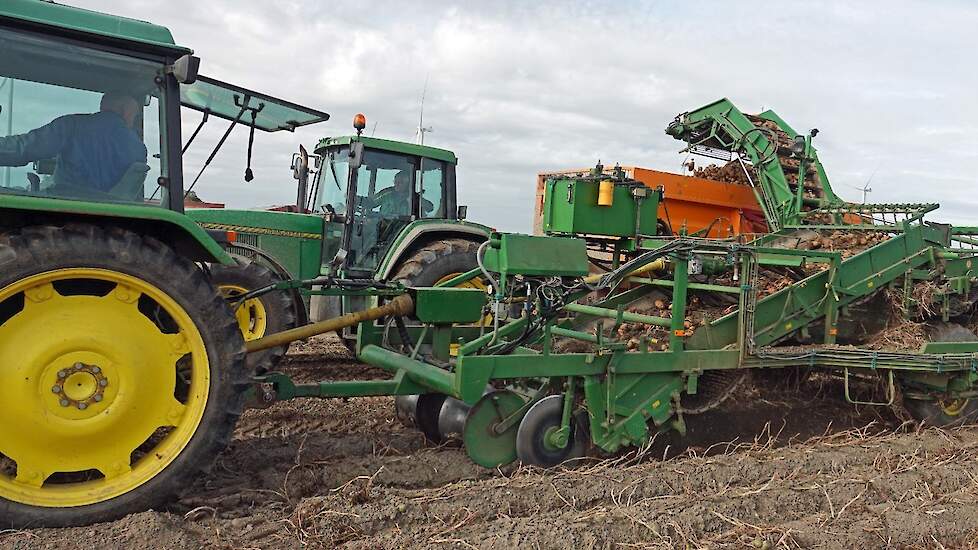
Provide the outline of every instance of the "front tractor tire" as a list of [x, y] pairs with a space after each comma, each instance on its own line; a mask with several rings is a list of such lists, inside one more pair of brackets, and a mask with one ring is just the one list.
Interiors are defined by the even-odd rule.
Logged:
[[[476, 255], [480, 243], [457, 238], [433, 242], [424, 246], [402, 261], [392, 279], [403, 282], [407, 286], [429, 287], [478, 267]], [[470, 288], [485, 288], [485, 284], [479, 277], [458, 286]]]
[[[287, 291], [274, 291], [246, 301], [234, 311], [240, 330], [245, 341], [256, 340], [268, 335], [294, 328], [297, 321], [296, 303]], [[210, 269], [211, 281], [225, 299], [231, 304], [240, 296], [249, 291], [261, 288], [280, 282], [281, 278], [269, 269], [251, 260], [235, 257], [238, 265], [212, 265]], [[249, 372], [263, 374], [275, 368], [286, 354], [290, 346], [284, 345], [279, 347], [248, 354], [246, 361]]]
[[225, 449], [240, 411], [247, 382], [242, 339], [236, 320], [201, 269], [158, 241], [123, 229], [80, 225], [27, 227], [0, 235], [0, 402], [5, 407], [0, 429], [0, 530], [9, 528], [77, 526], [117, 519], [127, 514], [160, 507], [181, 493]]

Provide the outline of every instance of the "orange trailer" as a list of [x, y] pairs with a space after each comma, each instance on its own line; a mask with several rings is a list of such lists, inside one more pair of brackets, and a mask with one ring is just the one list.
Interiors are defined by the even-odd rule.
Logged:
[[[672, 229], [673, 233], [678, 233], [683, 226], [689, 234], [708, 229], [708, 236], [715, 238], [724, 238], [744, 233], [763, 233], [768, 231], [766, 222], [752, 189], [746, 185], [728, 183], [625, 165], [624, 170], [627, 177], [639, 181], [652, 188], [663, 187], [664, 198], [659, 207], [659, 220]], [[588, 174], [591, 169], [576, 169], [538, 173], [534, 218], [534, 233], [542, 233], [541, 221], [543, 208], [544, 182], [549, 178], [562, 175]]]

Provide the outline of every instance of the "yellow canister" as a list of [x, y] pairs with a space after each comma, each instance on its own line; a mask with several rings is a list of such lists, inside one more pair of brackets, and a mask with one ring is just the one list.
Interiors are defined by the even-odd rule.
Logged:
[[613, 180], [602, 180], [599, 184], [597, 203], [598, 206], [612, 206], [613, 202], [614, 188], [615, 186]]

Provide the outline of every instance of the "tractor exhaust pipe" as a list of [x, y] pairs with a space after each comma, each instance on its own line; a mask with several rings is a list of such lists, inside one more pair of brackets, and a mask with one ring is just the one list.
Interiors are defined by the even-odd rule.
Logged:
[[288, 344], [294, 341], [338, 330], [364, 322], [390, 316], [404, 316], [414, 314], [414, 303], [412, 297], [407, 294], [402, 294], [382, 306], [351, 313], [323, 321], [306, 325], [267, 336], [244, 343], [247, 353], [255, 352]]

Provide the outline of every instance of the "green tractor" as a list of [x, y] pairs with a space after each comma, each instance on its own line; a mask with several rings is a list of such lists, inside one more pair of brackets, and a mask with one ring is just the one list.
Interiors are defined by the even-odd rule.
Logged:
[[[293, 174], [298, 183], [295, 205], [275, 211], [218, 209], [194, 209], [187, 214], [205, 229], [229, 232], [234, 236], [227, 249], [240, 262], [237, 267], [220, 267], [212, 271], [215, 281], [229, 298], [285, 280], [331, 277], [380, 281], [397, 280], [411, 286], [434, 286], [477, 268], [476, 248], [488, 238], [491, 228], [465, 221], [467, 207], [456, 204], [456, 155], [444, 149], [360, 135], [366, 123], [362, 114], [353, 119], [357, 135], [323, 138], [310, 156], [303, 147], [293, 158]], [[317, 322], [376, 305], [376, 296], [327, 296], [294, 289], [268, 293], [246, 301], [237, 311], [242, 332], [248, 341], [310, 322]], [[253, 354], [248, 357], [258, 372], [270, 371], [287, 350], [282, 347]], [[355, 349], [356, 329], [347, 327], [340, 335], [351, 350]], [[480, 276], [454, 282], [455, 286], [486, 288]]]
[[152, 24], [34, 0], [5, 0], [0, 6], [0, 120], [0, 216], [0, 398], [5, 408], [0, 428], [0, 527], [77, 525], [113, 519], [163, 504], [211, 464], [228, 442], [250, 379], [239, 325], [209, 276], [237, 266], [221, 241], [227, 233], [207, 231], [183, 214], [185, 194], [182, 159], [181, 106], [226, 120], [251, 130], [276, 131], [325, 120], [329, 115], [195, 74], [200, 61], [186, 48], [176, 45], [168, 29]]

